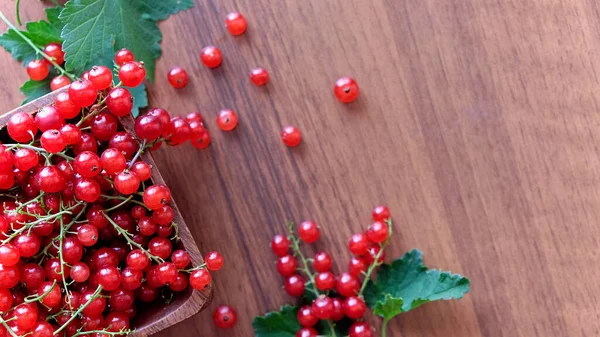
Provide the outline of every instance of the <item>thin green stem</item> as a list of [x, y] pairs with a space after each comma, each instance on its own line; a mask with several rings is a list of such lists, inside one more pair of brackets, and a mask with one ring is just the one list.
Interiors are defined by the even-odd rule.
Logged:
[[78, 79], [75, 75], [68, 72], [54, 61], [54, 59], [43, 52], [43, 50], [36, 45], [18, 29], [6, 18], [2, 11], [0, 11], [0, 17], [10, 28], [14, 30], [17, 35], [18, 35], [28, 44], [39, 54], [41, 55], [53, 65], [61, 74], [66, 76], [73, 80]]
[[137, 160], [144, 151], [144, 150], [146, 146], [146, 140], [143, 140], [138, 150], [128, 166], [128, 170], [132, 170], [131, 169]]
[[135, 246], [141, 250], [151, 259], [158, 263], [162, 263], [165, 261], [159, 257], [152, 254], [141, 245], [136, 242], [132, 238], [132, 234], [127, 231], [114, 222], [110, 216], [103, 212], [104, 217], [108, 220], [116, 231], [123, 236], [131, 247]]
[[[109, 200], [117, 199], [118, 200], [124, 200], [128, 199], [122, 196], [117, 196], [101, 195], [101, 199], [102, 198]], [[144, 203], [133, 199], [129, 201], [144, 207], [146, 210], [150, 210]]]
[[336, 334], [334, 325], [331, 319], [328, 319], [327, 322], [329, 328], [331, 333], [331, 337], [336, 337]]
[[[63, 249], [65, 233], [65, 227], [63, 224], [63, 217], [61, 217], [59, 221], [60, 221], [59, 247], [58, 251], [60, 262], [60, 266], [61, 270], [60, 271], [66, 296], [69, 297], [70, 292], [67, 286], [66, 278], [65, 273], [65, 267], [64, 269], [65, 263], [63, 257]], [[61, 206], [62, 204], [62, 199], [61, 201]]]
[[126, 329], [117, 332], [113, 332], [104, 330], [79, 331], [71, 337], [77, 337], [77, 336], [93, 334], [97, 334], [101, 336], [113, 336], [128, 335], [134, 332], [136, 330]]
[[51, 292], [56, 284], [56, 280], [55, 279], [51, 287], [41, 295], [38, 296], [34, 295], [32, 296], [34, 297], [26, 297], [25, 299], [25, 303], [31, 303], [36, 302], [41, 300]]
[[103, 211], [106, 213], [107, 213], [114, 210], [119, 208], [129, 202], [133, 197], [133, 195], [130, 196], [122, 201], [122, 202], [112, 207], [105, 210]]
[[75, 158], [69, 156], [63, 153], [50, 153], [44, 149], [43, 148], [30, 145], [22, 144], [3, 144], [7, 147], [11, 149], [16, 148], [24, 148], [33, 150], [39, 152], [45, 153], [51, 155], [56, 155], [68, 160], [74, 160]]
[[388, 238], [382, 243], [380, 243], [380, 249], [378, 253], [373, 258], [373, 262], [368, 268], [363, 282], [358, 295], [362, 296], [365, 289], [370, 279], [372, 274], [375, 270], [375, 269], [383, 264], [383, 261], [380, 260], [384, 253], [385, 249], [389, 243], [392, 232], [392, 219], [387, 219], [386, 223], [388, 227]]
[[316, 289], [315, 282], [315, 275], [310, 271], [307, 259], [306, 259], [299, 246], [300, 240], [294, 235], [293, 224], [292, 222], [288, 222], [289, 238], [292, 243], [292, 247], [294, 254], [300, 257], [302, 263], [302, 267], [298, 268], [310, 279], [311, 285], [307, 288], [312, 292], [318, 297], [321, 293]]
[[42, 191], [37, 197], [30, 200], [26, 202], [21, 204], [17, 207], [15, 211], [19, 212], [20, 210], [28, 205], [38, 201], [39, 199], [43, 197], [45, 193]]
[[2, 324], [12, 337], [18, 337], [14, 331], [10, 328], [4, 319], [0, 316], [0, 324]]
[[91, 302], [95, 300], [100, 294], [102, 290], [102, 286], [98, 284], [98, 288], [96, 290], [87, 302], [80, 306], [78, 309], [71, 317], [68, 321], [56, 330], [55, 329], [54, 335], [56, 335], [64, 329], [75, 319], [81, 314], [85, 308], [91, 304]]
[[387, 329], [387, 325], [389, 321], [389, 319], [384, 319], [382, 324], [381, 331], [382, 337], [386, 337]]
[[16, 10], [15, 8], [17, 24], [20, 26], [22, 25], [21, 19], [20, 16], [20, 0], [17, 0], [16, 3]]

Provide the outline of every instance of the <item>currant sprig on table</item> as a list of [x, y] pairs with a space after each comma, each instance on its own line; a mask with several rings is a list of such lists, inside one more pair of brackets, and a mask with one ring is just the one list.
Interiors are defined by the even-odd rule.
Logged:
[[203, 265], [192, 265], [191, 257], [179, 244], [178, 225], [174, 222], [175, 212], [170, 205], [172, 191], [165, 185], [151, 183], [152, 167], [142, 159], [142, 154], [163, 144], [179, 145], [189, 141], [196, 147], [203, 148], [206, 144], [206, 133], [200, 113], [192, 113], [185, 118], [173, 117], [164, 109], [153, 109], [136, 119], [133, 134], [123, 130], [117, 118], [131, 113], [133, 102], [129, 89], [140, 85], [145, 77], [144, 63], [135, 61], [131, 51], [123, 50], [116, 55], [114, 71], [103, 66], [95, 66], [57, 95], [54, 105], [44, 107], [32, 114], [21, 112], [10, 115], [6, 128], [8, 141], [0, 145], [0, 336], [29, 336], [38, 337], [91, 335], [95, 337], [124, 335], [133, 331], [129, 321], [137, 314], [137, 304], [157, 301], [160, 297], [167, 303], [173, 293], [184, 291], [190, 286], [198, 291], [203, 289], [212, 281], [208, 270], [219, 270], [223, 264], [223, 258], [218, 252], [209, 252]]
[[364, 233], [352, 234], [347, 247], [353, 255], [345, 271], [336, 275], [331, 271], [333, 259], [325, 250], [308, 259], [302, 251], [301, 245], [315, 243], [321, 237], [319, 228], [314, 221], [304, 221], [296, 229], [293, 223], [288, 223], [288, 235], [275, 235], [271, 242], [272, 251], [278, 256], [277, 271], [284, 279], [284, 289], [288, 295], [300, 298], [300, 306], [283, 306], [279, 312], [268, 313], [264, 316], [255, 318], [253, 325], [256, 337], [276, 336], [303, 337], [332, 336], [374, 337], [374, 330], [365, 318], [368, 308], [372, 309], [374, 314], [383, 317], [381, 336], [385, 337], [388, 322], [397, 315], [417, 307], [427, 302], [442, 299], [460, 298], [471, 289], [469, 280], [459, 275], [427, 269], [423, 264], [421, 252], [414, 250], [390, 264], [384, 263], [386, 249], [389, 245], [393, 230], [391, 217], [387, 206], [377, 206], [372, 213], [373, 220]]

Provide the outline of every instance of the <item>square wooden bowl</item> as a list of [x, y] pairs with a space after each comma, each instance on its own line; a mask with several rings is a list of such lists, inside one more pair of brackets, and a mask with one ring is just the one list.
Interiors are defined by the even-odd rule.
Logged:
[[[207, 307], [212, 300], [213, 292], [211, 284], [201, 291], [195, 291], [190, 287], [184, 292], [176, 294], [170, 304], [152, 304], [144, 308], [138, 308], [138, 316], [132, 320], [131, 325], [136, 330], [129, 336], [136, 337], [147, 336], [163, 330], [196, 314]], [[174, 222], [178, 224], [180, 239], [181, 237], [180, 248], [184, 248], [190, 255], [193, 265], [199, 265], [204, 262], [197, 246], [180, 212], [174, 199], [169, 203], [175, 213]], [[4, 128], [12, 115], [19, 112], [33, 114], [45, 106], [54, 105], [56, 95], [68, 89], [62, 88], [0, 116], [0, 128]], [[159, 171], [151, 154], [147, 150], [141, 158], [153, 167], [151, 181], [155, 184], [164, 184], [164, 180]], [[121, 126], [127, 131], [133, 134], [134, 120], [132, 116], [120, 117]]]

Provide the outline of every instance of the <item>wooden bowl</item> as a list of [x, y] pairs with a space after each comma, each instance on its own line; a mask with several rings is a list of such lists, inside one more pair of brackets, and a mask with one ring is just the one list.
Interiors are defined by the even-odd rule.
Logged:
[[[208, 306], [212, 300], [213, 292], [211, 284], [201, 291], [195, 291], [190, 287], [184, 292], [176, 294], [170, 304], [157, 305], [153, 304], [146, 308], [138, 308], [138, 315], [132, 320], [131, 325], [136, 330], [129, 336], [136, 337], [147, 336], [163, 330], [196, 314]], [[180, 244], [190, 255], [193, 265], [199, 265], [204, 263], [202, 256], [178, 208], [173, 197], [170, 204], [175, 213], [174, 222], [178, 223], [179, 233], [181, 240]], [[33, 114], [44, 106], [55, 105], [55, 96], [68, 89], [64, 88], [53, 92], [0, 116], [0, 128], [4, 128], [12, 115], [19, 112]], [[151, 179], [154, 184], [164, 184], [164, 180], [159, 171], [151, 154], [147, 150], [141, 158], [153, 167]], [[132, 116], [120, 117], [121, 126], [129, 132], [133, 133], [134, 120]]]

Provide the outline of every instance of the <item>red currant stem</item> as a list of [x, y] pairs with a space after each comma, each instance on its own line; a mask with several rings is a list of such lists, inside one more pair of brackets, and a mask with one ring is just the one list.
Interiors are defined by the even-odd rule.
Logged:
[[180, 241], [179, 232], [178, 224], [173, 221], [172, 224], [172, 228], [173, 226], [174, 232], [175, 232], [173, 238], [171, 239], [177, 242]]
[[359, 297], [363, 295], [364, 290], [366, 287], [370, 279], [372, 274], [376, 268], [384, 263], [379, 261], [384, 252], [385, 249], [389, 243], [392, 232], [392, 219], [387, 219], [386, 222], [389, 231], [388, 238], [384, 242], [379, 244], [380, 248], [379, 252], [373, 258], [374, 262], [370, 265], [367, 271], [358, 295]]
[[161, 263], [166, 262], [161, 258], [152, 254], [148, 251], [141, 245], [136, 242], [131, 238], [132, 234], [127, 231], [114, 222], [106, 213], [103, 213], [104, 217], [109, 221], [116, 231], [124, 237], [128, 243], [130, 247], [134, 246], [138, 248], [144, 252], [149, 258], [159, 263]]
[[22, 26], [22, 24], [20, 16], [20, 0], [17, 0], [16, 3], [15, 14], [18, 26]]
[[130, 196], [122, 201], [122, 202], [110, 208], [104, 210], [105, 213], [107, 213], [114, 210], [119, 208], [129, 202], [133, 197], [133, 195]]
[[390, 319], [384, 319], [381, 328], [381, 337], [386, 337], [387, 327], [387, 325]]
[[75, 75], [68, 72], [54, 61], [54, 59], [46, 54], [36, 45], [28, 38], [8, 20], [5, 16], [1, 10], [0, 13], [0, 17], [10, 28], [14, 30], [17, 35], [18, 35], [28, 44], [36, 51], [36, 53], [42, 56], [52, 64], [61, 74], [66, 76], [73, 80], [77, 78]]
[[2, 144], [5, 146], [9, 148], [9, 149], [18, 148], [24, 148], [33, 150], [39, 152], [53, 155], [57, 155], [63, 158], [71, 161], [76, 159], [63, 153], [54, 153], [52, 154], [48, 152], [44, 149], [43, 148], [30, 145], [20, 144]]
[[83, 331], [79, 331], [71, 337], [76, 337], [82, 335], [97, 334], [100, 336], [115, 336], [128, 335], [134, 332], [136, 330], [127, 329], [123, 329], [123, 330], [116, 332], [112, 332], [104, 330], [97, 330]]
[[25, 303], [31, 303], [36, 302], [41, 300], [53, 290], [55, 285], [56, 285], [56, 281], [55, 279], [51, 287], [45, 292], [41, 295], [31, 295], [25, 298]]
[[[59, 248], [58, 252], [60, 261], [61, 268], [60, 273], [62, 278], [64, 290], [65, 290], [65, 294], [67, 297], [70, 293], [68, 288], [67, 285], [65, 273], [65, 267], [64, 269], [65, 263], [63, 257], [63, 249], [65, 233], [65, 227], [63, 224], [63, 217], [61, 216], [59, 221], [60, 221], [59, 247]], [[62, 204], [62, 199], [61, 201], [61, 206]]]
[[1, 241], [0, 242], [1, 244], [5, 244], [10, 242], [14, 238], [27, 230], [29, 230], [39, 223], [50, 220], [63, 215], [64, 214], [71, 214], [71, 212], [69, 211], [62, 211], [57, 213], [46, 217], [40, 218], [38, 220], [24, 224], [25, 225], [17, 230], [14, 230], [12, 234], [5, 239]]
[[138, 150], [130, 162], [129, 167], [128, 165], [128, 170], [132, 170], [131, 169], [137, 160], [144, 151], [144, 150], [146, 146], [146, 140], [143, 140]]
[[102, 290], [102, 286], [98, 285], [97, 289], [87, 302], [80, 306], [78, 309], [71, 317], [68, 321], [56, 330], [55, 329], [54, 335], [56, 335], [65, 328], [75, 319], [80, 315], [82, 311], [94, 301], [100, 294]]
[[331, 319], [327, 319], [326, 321], [329, 327], [331, 333], [331, 337], [337, 337], [335, 329], [334, 324]]
[[186, 269], [181, 269], [178, 271], [189, 273], [191, 273], [197, 270], [202, 269], [206, 267], [206, 263], [204, 263], [202, 264], [192, 268]]
[[[93, 111], [87, 115], [83, 116], [82, 117], [78, 123], [77, 122], [76, 126], [79, 127], [87, 120], [93, 117], [104, 110], [107, 107], [105, 106], [104, 106], [100, 108], [93, 109]], [[102, 102], [98, 103], [100, 104], [104, 103]], [[92, 110], [93, 107], [89, 109]]]
[[4, 319], [0, 316], [0, 324], [2, 324], [12, 337], [18, 337], [14, 331], [10, 328]]
[[297, 269], [302, 271], [310, 280], [310, 284], [306, 287], [318, 297], [321, 293], [316, 289], [315, 282], [315, 275], [310, 271], [307, 259], [306, 259], [299, 246], [300, 241], [294, 234], [293, 226], [293, 222], [289, 221], [287, 222], [289, 233], [289, 238], [292, 243], [292, 249], [294, 252], [294, 256], [299, 256], [302, 262], [302, 267]]
[[19, 198], [13, 195], [7, 194], [0, 194], [0, 197], [6, 197], [11, 198], [16, 200], [20, 199]]
[[36, 202], [42, 198], [45, 193], [42, 191], [37, 197], [30, 200], [26, 202], [19, 205], [20, 206], [16, 208], [15, 211], [18, 212], [24, 207], [32, 203]]
[[[101, 198], [104, 198], [108, 200], [116, 199], [121, 200], [125, 200], [129, 199], [122, 196], [117, 196], [101, 195]], [[150, 210], [144, 203], [136, 200], [130, 200], [130, 202], [137, 204], [147, 209], [145, 210]], [[133, 194], [132, 196], [129, 197], [133, 197]]]

